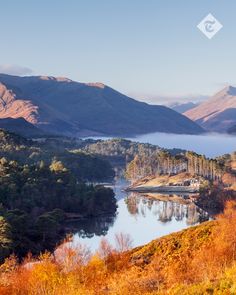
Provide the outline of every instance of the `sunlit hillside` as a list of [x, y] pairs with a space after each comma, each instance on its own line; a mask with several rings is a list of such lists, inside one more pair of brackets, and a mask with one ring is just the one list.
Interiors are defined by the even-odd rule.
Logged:
[[40, 294], [65, 295], [86, 294], [90, 295], [101, 294], [112, 294], [116, 295], [131, 294], [194, 294], [235, 294], [236, 288], [236, 204], [232, 202], [228, 203], [224, 214], [218, 217], [216, 221], [207, 222], [201, 225], [165, 237], [154, 241], [142, 247], [128, 250], [131, 244], [128, 236], [120, 234], [116, 235], [116, 249], [112, 248], [106, 240], [101, 243], [99, 251], [93, 255], [84, 247], [79, 246], [75, 249], [71, 248], [67, 242], [57, 248], [54, 255], [47, 253], [35, 259], [29, 257], [22, 264], [18, 264], [14, 256], [8, 259], [0, 268], [1, 276], [1, 294]]

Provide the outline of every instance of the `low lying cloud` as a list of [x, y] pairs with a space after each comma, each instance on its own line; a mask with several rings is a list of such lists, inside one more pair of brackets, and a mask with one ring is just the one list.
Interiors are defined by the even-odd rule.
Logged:
[[[169, 106], [177, 104], [183, 104], [191, 102], [194, 103], [200, 103], [208, 99], [210, 97], [208, 96], [198, 94], [200, 95], [194, 95], [178, 96], [174, 97], [170, 96], [163, 96], [158, 98], [161, 104]], [[153, 103], [155, 100], [154, 98]]]
[[33, 73], [33, 70], [27, 67], [17, 66], [19, 65], [4, 64], [0, 64], [0, 73], [2, 73], [12, 75], [16, 75], [21, 76], [28, 75]]
[[168, 105], [166, 106], [172, 105], [177, 103], [179, 104], [190, 103], [188, 102], [199, 103], [205, 101], [208, 97], [209, 96], [203, 95], [195, 95], [175, 96], [170, 96], [156, 95], [158, 96], [152, 95], [143, 95], [133, 94], [133, 93], [128, 96], [130, 96], [141, 101], [146, 102], [150, 104], [159, 105]]

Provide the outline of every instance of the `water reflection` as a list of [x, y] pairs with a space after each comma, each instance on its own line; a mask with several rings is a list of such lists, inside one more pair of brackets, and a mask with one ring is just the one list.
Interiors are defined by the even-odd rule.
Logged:
[[170, 199], [170, 196], [173, 198], [172, 194], [164, 196], [159, 194], [153, 194], [149, 197], [142, 194], [136, 193], [131, 193], [125, 200], [128, 210], [131, 215], [139, 216], [140, 215], [145, 218], [147, 214], [151, 214], [157, 217], [157, 219], [163, 223], [171, 222], [173, 219], [177, 221], [181, 221], [186, 220], [186, 224], [190, 226], [209, 219], [209, 215], [198, 207], [192, 202], [190, 200], [186, 200], [188, 197], [180, 195], [174, 197], [175, 201], [166, 201], [158, 200], [159, 198], [166, 199]]
[[77, 234], [80, 238], [87, 238], [91, 239], [95, 236], [104, 236], [108, 233], [110, 226], [111, 228], [114, 224], [114, 220], [115, 222], [116, 215], [111, 215], [107, 216], [103, 216], [94, 218], [89, 218], [77, 221], [70, 221], [68, 224], [70, 231], [72, 231]]
[[85, 244], [87, 246], [93, 251], [97, 250], [102, 238], [105, 237], [110, 243], [114, 245], [114, 238], [116, 234], [121, 232], [130, 235], [133, 241], [133, 247], [143, 245], [157, 238], [183, 229], [209, 219], [208, 214], [196, 206], [192, 201], [192, 196], [148, 194], [131, 193], [127, 194], [121, 189], [124, 187], [124, 183], [120, 183], [114, 187], [117, 199], [118, 207], [116, 216], [109, 216], [89, 219], [77, 222], [73, 222], [74, 231], [75, 233], [73, 241], [75, 243]]

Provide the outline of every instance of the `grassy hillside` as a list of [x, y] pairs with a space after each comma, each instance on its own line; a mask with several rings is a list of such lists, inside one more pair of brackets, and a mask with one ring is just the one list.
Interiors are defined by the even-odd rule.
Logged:
[[97, 254], [90, 255], [88, 250], [81, 246], [73, 250], [66, 242], [55, 251], [54, 256], [46, 254], [35, 260], [29, 259], [22, 265], [18, 265], [15, 258], [8, 259], [0, 268], [0, 286], [1, 294], [59, 294], [76, 295], [83, 294], [96, 295], [102, 294], [125, 295], [154, 294], [158, 295], [171, 294], [179, 295], [186, 294], [235, 294], [236, 288], [236, 204], [228, 203], [225, 213], [218, 217], [217, 221], [208, 222], [162, 238], [154, 241], [144, 246], [127, 251], [130, 245], [130, 239], [125, 235], [120, 234], [116, 236], [116, 249], [112, 248], [104, 239]]

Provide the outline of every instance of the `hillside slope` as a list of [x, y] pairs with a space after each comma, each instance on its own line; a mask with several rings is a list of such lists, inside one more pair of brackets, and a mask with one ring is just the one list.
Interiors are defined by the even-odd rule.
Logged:
[[194, 108], [184, 113], [186, 116], [200, 125], [207, 130], [212, 131], [225, 132], [233, 126], [236, 125], [236, 88], [229, 86], [222, 90], [205, 102]]
[[34, 137], [45, 136], [47, 133], [41, 130], [32, 124], [27, 121], [23, 118], [16, 118], [18, 119], [10, 118], [6, 118], [4, 119], [0, 119], [0, 128], [10, 132], [16, 133], [22, 136], [27, 137]]
[[184, 116], [166, 107], [149, 105], [145, 103], [137, 101], [122, 94], [111, 88], [100, 83], [79, 83], [65, 78], [43, 77], [19, 77], [0, 74], [0, 118], [17, 118], [22, 117], [29, 122], [42, 129], [48, 132], [74, 136], [79, 135], [129, 135], [139, 134], [159, 131], [163, 132], [196, 134], [203, 132], [202, 128]]
[[166, 236], [139, 247], [129, 250], [131, 240], [126, 235], [118, 234], [117, 246], [116, 250], [104, 239], [98, 252], [89, 256], [88, 250], [80, 245], [76, 248], [71, 248], [67, 242], [58, 247], [53, 255], [42, 255], [37, 259], [27, 259], [23, 265], [19, 265], [14, 257], [8, 260], [1, 266], [0, 279], [0, 294], [35, 294], [35, 290], [44, 290], [44, 293], [51, 294], [71, 295], [80, 294], [96, 295], [100, 294], [119, 295], [190, 295], [213, 294], [235, 294], [236, 286], [235, 246], [236, 222], [236, 202], [228, 202], [224, 213], [215, 220]]

